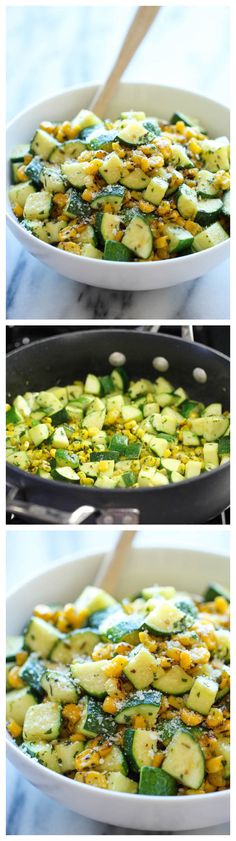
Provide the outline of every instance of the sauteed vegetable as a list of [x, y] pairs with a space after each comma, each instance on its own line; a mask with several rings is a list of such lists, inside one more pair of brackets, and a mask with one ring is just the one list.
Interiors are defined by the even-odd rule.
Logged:
[[177, 591], [171, 586], [146, 586], [134, 599], [126, 598], [120, 603], [104, 591], [88, 585], [73, 604], [68, 602], [65, 607], [37, 604], [22, 636], [7, 638], [7, 726], [9, 733], [26, 755], [51, 770], [80, 782], [105, 789], [135, 794], [172, 796], [196, 793], [205, 794], [223, 790], [229, 786], [230, 765], [229, 746], [229, 681], [230, 640], [229, 635], [229, 594], [216, 584], [210, 584], [202, 598]]
[[81, 110], [73, 120], [57, 123], [42, 121], [29, 144], [18, 145], [12, 152], [11, 163], [13, 184], [8, 192], [13, 211], [22, 226], [34, 236], [62, 250], [85, 257], [115, 261], [136, 261], [161, 260], [209, 248], [228, 239], [230, 211], [229, 140], [225, 137], [211, 139], [197, 121], [177, 112], [168, 121], [146, 116], [144, 112], [131, 111], [122, 113], [116, 121], [106, 119], [103, 123], [93, 112]]
[[230, 444], [229, 427], [230, 416], [228, 411], [222, 411], [221, 403], [213, 403], [206, 406], [190, 398], [182, 387], [177, 388], [162, 376], [158, 377], [155, 382], [145, 379], [130, 382], [124, 369], [117, 368], [104, 376], [98, 377], [94, 374], [87, 375], [85, 382], [79, 381], [64, 387], [55, 386], [45, 391], [25, 393], [16, 397], [12, 406], [7, 403], [6, 424], [7, 461], [13, 465], [44, 478], [104, 488], [148, 486], [158, 487], [196, 477], [229, 461]]

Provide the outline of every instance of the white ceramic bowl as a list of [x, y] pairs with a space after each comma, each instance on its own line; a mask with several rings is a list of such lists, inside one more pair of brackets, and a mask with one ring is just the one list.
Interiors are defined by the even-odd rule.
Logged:
[[[225, 823], [229, 818], [229, 791], [197, 796], [193, 795], [168, 798], [117, 793], [90, 787], [61, 776], [45, 768], [23, 754], [15, 744], [7, 736], [7, 749], [8, 757], [22, 775], [43, 792], [76, 812], [96, 820], [130, 829], [148, 831], [180, 831], [205, 827]], [[161, 549], [149, 549], [131, 549], [128, 563], [122, 575], [115, 594], [118, 598], [139, 591], [142, 586], [157, 582], [161, 584], [174, 584], [178, 589], [192, 592], [202, 592], [210, 580], [216, 580], [224, 586], [229, 586], [229, 559], [222, 556], [185, 550]], [[101, 560], [102, 555], [95, 555], [84, 558], [70, 558], [27, 582], [9, 595], [7, 601], [7, 634], [20, 634], [34, 605], [39, 602], [64, 602], [73, 600], [85, 585], [92, 582]]]
[[[23, 247], [44, 263], [63, 276], [86, 284], [110, 289], [139, 291], [173, 286], [197, 278], [216, 266], [228, 256], [230, 242], [226, 241], [219, 245], [201, 252], [158, 262], [136, 263], [119, 263], [82, 257], [60, 250], [37, 239], [22, 228], [13, 213], [7, 198], [8, 211], [7, 217], [10, 228]], [[212, 137], [224, 135], [229, 136], [229, 112], [227, 108], [202, 96], [184, 90], [152, 84], [126, 83], [121, 82], [109, 110], [109, 116], [114, 119], [123, 110], [133, 109], [146, 111], [147, 115], [155, 115], [169, 119], [171, 115], [176, 110], [198, 117], [200, 122], [205, 126]], [[98, 85], [85, 85], [65, 91], [32, 106], [20, 114], [9, 124], [7, 132], [7, 162], [15, 145], [30, 141], [36, 128], [42, 120], [59, 120], [70, 119], [82, 108], [88, 107]], [[10, 168], [8, 164], [7, 190], [9, 186]]]

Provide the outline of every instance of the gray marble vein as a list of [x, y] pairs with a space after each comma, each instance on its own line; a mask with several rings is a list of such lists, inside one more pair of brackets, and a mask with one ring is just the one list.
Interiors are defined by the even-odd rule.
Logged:
[[[116, 6], [105, 7], [101, 6], [69, 7], [65, 15], [63, 6], [8, 7], [7, 23], [8, 39], [7, 62], [7, 113], [9, 119], [32, 102], [50, 95], [66, 87], [104, 77], [108, 70], [133, 13], [132, 7], [122, 7], [122, 15]], [[7, 239], [7, 318], [12, 319], [84, 319], [88, 318], [101, 319], [180, 318], [229, 319], [229, 267], [227, 262], [201, 278], [183, 285], [161, 290], [136, 293], [108, 291], [86, 286], [64, 278], [40, 263], [23, 249], [9, 232]], [[228, 99], [228, 16], [226, 7], [215, 7], [213, 18], [211, 6], [204, 8], [204, 28], [196, 6], [164, 7], [127, 71], [124, 77], [130, 81], [159, 79], [160, 83], [185, 87], [227, 103]], [[19, 73], [13, 58], [16, 54], [23, 56]], [[177, 59], [176, 44], [184, 43], [184, 50], [179, 50]]]

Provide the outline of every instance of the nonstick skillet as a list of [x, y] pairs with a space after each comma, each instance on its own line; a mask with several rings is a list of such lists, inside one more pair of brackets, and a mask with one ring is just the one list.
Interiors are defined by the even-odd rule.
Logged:
[[[16, 395], [27, 390], [44, 390], [56, 384], [64, 385], [76, 379], [84, 378], [90, 370], [99, 376], [107, 373], [114, 364], [109, 362], [110, 355], [118, 352], [126, 357], [125, 366], [130, 378], [144, 378], [153, 379], [162, 372], [153, 361], [163, 357], [168, 363], [168, 376], [176, 387], [181, 385], [188, 393], [191, 398], [204, 403], [222, 402], [224, 409], [229, 409], [230, 378], [230, 365], [227, 357], [200, 344], [171, 336], [126, 330], [101, 329], [82, 332], [69, 332], [41, 340], [11, 352], [7, 357], [7, 400], [12, 401]], [[7, 510], [27, 520], [51, 523], [72, 523], [88, 522], [136, 524], [205, 523], [229, 506], [229, 463], [191, 480], [156, 488], [104, 489], [51, 482], [7, 464]], [[199, 377], [195, 369], [201, 369], [204, 373]]]

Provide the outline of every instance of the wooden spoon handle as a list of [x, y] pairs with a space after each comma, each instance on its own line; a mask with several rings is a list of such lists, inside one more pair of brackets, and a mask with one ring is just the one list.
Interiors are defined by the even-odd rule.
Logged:
[[111, 593], [112, 595], [115, 591], [116, 584], [121, 572], [122, 568], [127, 557], [127, 553], [130, 548], [136, 532], [134, 531], [122, 531], [115, 549], [106, 554], [96, 575], [94, 582], [95, 586], [101, 587]]
[[112, 99], [116, 87], [123, 73], [146, 34], [153, 21], [160, 9], [160, 6], [140, 6], [138, 9], [130, 26], [122, 46], [114, 65], [106, 81], [97, 91], [90, 105], [90, 110], [95, 110], [97, 115], [102, 118], [106, 112], [107, 106]]

